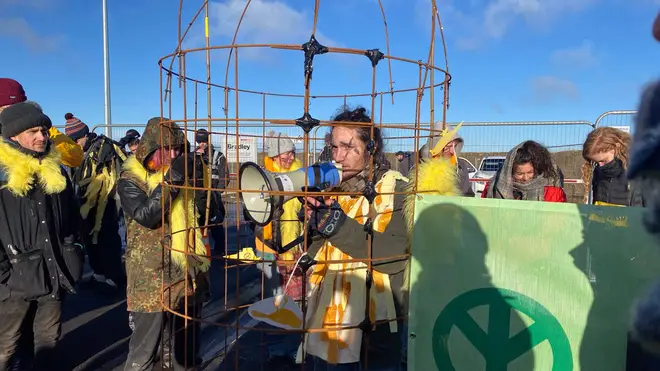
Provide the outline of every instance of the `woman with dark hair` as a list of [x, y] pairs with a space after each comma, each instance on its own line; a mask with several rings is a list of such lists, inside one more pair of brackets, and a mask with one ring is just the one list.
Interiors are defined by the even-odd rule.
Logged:
[[562, 188], [563, 178], [560, 171], [554, 163], [549, 151], [539, 143], [532, 141], [526, 141], [516, 146], [507, 154], [504, 164], [489, 183], [487, 183], [482, 194], [482, 198], [489, 198], [553, 202], [566, 202], [566, 195]]
[[[364, 123], [360, 125], [338, 124], [331, 129], [332, 160], [342, 167], [342, 183], [334, 191], [347, 192], [353, 195], [326, 197], [321, 201], [308, 196], [305, 218], [311, 238], [307, 253], [316, 262], [310, 270], [306, 321], [308, 328], [321, 329], [326, 331], [307, 333], [304, 347], [312, 370], [358, 370], [364, 366], [360, 355], [368, 354], [369, 370], [398, 370], [401, 365], [401, 322], [394, 319], [404, 317], [407, 310], [403, 292], [404, 272], [407, 265], [407, 235], [403, 212], [404, 194], [391, 194], [404, 191], [408, 179], [386, 166], [382, 135], [364, 108], [360, 107], [352, 110], [344, 106], [332, 120], [338, 122]], [[372, 234], [371, 254], [368, 253], [366, 234]], [[364, 342], [363, 330], [370, 329], [368, 342]], [[365, 260], [373, 258], [371, 274]], [[325, 263], [328, 261], [345, 261], [341, 264]], [[337, 327], [350, 329], [332, 331]]]

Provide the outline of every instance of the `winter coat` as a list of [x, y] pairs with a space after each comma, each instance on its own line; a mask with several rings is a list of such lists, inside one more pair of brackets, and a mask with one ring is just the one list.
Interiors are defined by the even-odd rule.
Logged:
[[61, 161], [64, 166], [71, 168], [76, 168], [82, 164], [84, 153], [81, 147], [67, 136], [60, 132], [57, 128], [53, 126], [49, 130], [49, 135], [51, 140], [54, 144], [61, 156]]
[[[85, 154], [81, 166], [76, 169], [73, 179], [81, 205], [80, 212], [83, 219], [83, 233], [88, 239], [87, 244], [99, 244], [111, 247], [121, 244], [118, 236], [119, 202], [116, 192], [116, 185], [123, 161], [127, 160], [126, 156], [117, 143], [102, 135], [91, 137], [86, 146]], [[98, 239], [101, 233], [105, 238]]]
[[408, 174], [415, 164], [415, 154], [412, 152], [407, 152], [403, 154], [403, 156], [402, 160], [397, 160], [396, 164], [397, 168], [396, 170], [400, 173], [403, 174]]
[[593, 195], [593, 203], [599, 205], [638, 206], [645, 206], [645, 199], [641, 187], [637, 183], [628, 181], [622, 161], [619, 159], [615, 159], [604, 166], [596, 166], [593, 173], [592, 185]]
[[8, 299], [31, 300], [42, 298], [59, 299], [62, 290], [73, 293], [75, 283], [81, 278], [83, 267], [83, 254], [77, 236], [80, 223], [77, 204], [71, 184], [61, 164], [60, 154], [50, 142], [47, 154], [40, 156], [19, 146], [15, 143], [0, 139], [0, 244], [0, 302]]
[[472, 187], [472, 183], [470, 181], [468, 167], [469, 166], [466, 160], [462, 158], [458, 158], [457, 162], [458, 184], [459, 189], [462, 196], [469, 197], [474, 197], [475, 195], [474, 191]]
[[[164, 191], [161, 184], [164, 180], [162, 170], [154, 172], [147, 170], [147, 163], [150, 155], [160, 148], [161, 129], [170, 132], [162, 134], [172, 146], [183, 146], [186, 141], [183, 131], [174, 123], [165, 124], [161, 127], [159, 118], [149, 120], [135, 154], [129, 157], [124, 164], [118, 184], [118, 191], [126, 219], [127, 245], [125, 258], [127, 278], [127, 305], [129, 311], [140, 312], [160, 312], [166, 307], [172, 308], [181, 304], [185, 294], [189, 297], [189, 303], [207, 300], [208, 290], [208, 282], [206, 275], [210, 264], [198, 225], [199, 211], [195, 209], [194, 192], [170, 187]], [[188, 233], [182, 232], [186, 227], [191, 228]], [[186, 248], [194, 241], [192, 248]], [[163, 212], [167, 218], [162, 218]], [[186, 273], [186, 260], [188, 269]]]

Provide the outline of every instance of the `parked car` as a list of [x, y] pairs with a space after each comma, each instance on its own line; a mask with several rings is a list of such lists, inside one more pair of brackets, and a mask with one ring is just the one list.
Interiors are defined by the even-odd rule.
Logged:
[[461, 160], [467, 165], [469, 177], [470, 179], [473, 178], [477, 171], [476, 167], [468, 160], [467, 159], [463, 157], [459, 157], [459, 160]]
[[[479, 170], [476, 172], [472, 178], [479, 179], [490, 180], [495, 174], [503, 165], [505, 160], [505, 156], [485, 156], [482, 160], [479, 166]], [[476, 180], [473, 184], [473, 188], [475, 193], [475, 197], [480, 197], [485, 187], [486, 182], [476, 182]]]

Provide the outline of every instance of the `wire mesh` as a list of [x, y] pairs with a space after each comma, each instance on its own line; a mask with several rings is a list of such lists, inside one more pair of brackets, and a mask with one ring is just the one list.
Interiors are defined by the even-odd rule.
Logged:
[[[442, 26], [435, 1], [430, 1], [430, 44], [424, 61], [398, 57], [390, 54], [389, 35], [383, 5], [378, 0], [385, 31], [385, 51], [326, 46], [317, 29], [320, 0], [315, 1], [310, 37], [299, 44], [236, 44], [241, 24], [250, 9], [251, 0], [246, 2], [230, 45], [212, 46], [209, 33], [209, 1], [199, 1], [199, 8], [190, 21], [183, 20], [184, 0], [179, 4], [179, 25], [177, 46], [174, 52], [161, 59], [161, 106], [162, 128], [180, 125], [190, 143], [194, 143], [194, 134], [202, 128], [208, 131], [211, 143], [225, 151], [230, 174], [236, 174], [242, 164], [249, 161], [264, 165], [264, 142], [273, 137], [271, 130], [292, 139], [296, 145], [296, 155], [304, 167], [311, 165], [325, 146], [324, 135], [333, 126], [370, 128], [372, 141], [375, 127], [408, 140], [412, 148], [418, 148], [431, 131], [445, 128], [450, 82]], [[319, 333], [332, 335], [343, 329], [372, 328], [378, 323], [404, 320], [403, 315], [377, 320], [368, 315], [351, 325], [310, 328], [307, 323], [306, 284], [302, 290], [303, 325], [301, 331], [266, 328], [252, 321], [245, 322], [245, 312], [254, 296], [246, 292], [255, 290], [262, 300], [273, 295], [266, 290], [266, 274], [263, 269], [257, 277], [250, 277], [256, 265], [269, 263], [291, 267], [296, 261], [278, 259], [271, 261], [266, 258], [258, 262], [227, 259], [224, 255], [238, 252], [245, 247], [255, 248], [256, 242], [244, 217], [239, 199], [248, 190], [241, 190], [235, 178], [225, 187], [195, 186], [196, 168], [193, 161], [192, 169], [186, 165], [188, 180], [183, 197], [195, 197], [195, 193], [221, 192], [226, 215], [224, 222], [213, 225], [208, 211], [195, 226], [196, 215], [188, 214], [184, 231], [163, 227], [164, 264], [173, 264], [164, 256], [173, 254], [172, 241], [178, 233], [190, 233], [197, 228], [205, 234], [213, 227], [223, 227], [226, 240], [209, 253], [213, 261], [209, 275], [213, 299], [200, 312], [198, 303], [190, 303], [188, 294], [183, 296], [184, 305], [172, 293], [177, 284], [183, 285], [185, 293], [197, 291], [191, 274], [185, 274], [180, 282], [164, 279], [163, 306], [172, 316], [184, 319], [186, 331], [201, 331], [193, 324], [202, 322], [202, 328], [224, 328], [221, 339], [213, 339], [217, 346], [210, 357], [204, 357], [208, 364], [223, 364], [225, 369], [270, 369], [264, 362], [264, 333], [278, 333], [285, 337], [294, 337], [305, 350], [306, 334]], [[264, 80], [255, 81], [249, 77], [258, 68], [249, 56], [268, 51], [284, 54], [297, 53], [296, 66], [305, 61], [299, 79], [273, 83], [278, 77], [277, 73]], [[333, 58], [351, 59], [361, 78], [344, 89], [350, 93], [329, 92], [323, 83], [323, 76], [332, 74]], [[326, 119], [333, 110], [346, 104], [366, 106], [371, 118], [370, 123], [336, 122]], [[364, 231], [366, 259], [351, 259], [352, 263], [361, 264], [367, 277], [373, 275], [373, 236], [367, 227]], [[186, 35], [201, 21], [205, 26], [205, 47], [185, 48]], [[311, 192], [306, 185], [301, 192], [273, 192], [265, 197], [284, 195], [288, 197], [327, 196], [340, 197], [351, 193], [331, 192]], [[417, 84], [400, 89], [394, 89], [393, 65], [416, 79]], [[193, 337], [193, 341], [186, 341], [184, 354], [199, 353], [200, 348], [208, 348], [203, 338]], [[406, 112], [407, 122], [388, 121], [387, 116], [395, 111]], [[256, 342], [236, 341], [245, 333], [261, 334]], [[313, 265], [342, 264], [346, 261], [317, 259]], [[161, 147], [170, 147], [168, 135], [161, 135]], [[367, 354], [362, 360], [362, 369], [369, 370], [369, 358]], [[420, 124], [422, 113], [432, 124], [425, 127]], [[183, 253], [191, 257], [194, 246], [188, 245]], [[369, 170], [373, 178], [374, 159], [371, 155]], [[187, 258], [184, 272], [191, 272]], [[436, 63], [437, 50], [444, 54]], [[371, 340], [364, 330], [366, 345]], [[163, 187], [172, 188], [166, 178]], [[363, 89], [363, 93], [352, 93], [356, 88]], [[165, 268], [164, 278], [171, 269]], [[301, 359], [301, 370], [306, 359]], [[366, 216], [373, 219], [373, 212]]]

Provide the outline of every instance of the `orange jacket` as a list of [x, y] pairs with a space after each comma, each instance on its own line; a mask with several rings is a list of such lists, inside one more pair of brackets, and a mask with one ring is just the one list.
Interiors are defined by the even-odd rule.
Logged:
[[61, 155], [61, 160], [62, 164], [68, 167], [73, 168], [79, 167], [82, 163], [84, 155], [83, 149], [75, 142], [67, 136], [59, 131], [54, 125], [49, 131], [50, 138]]

